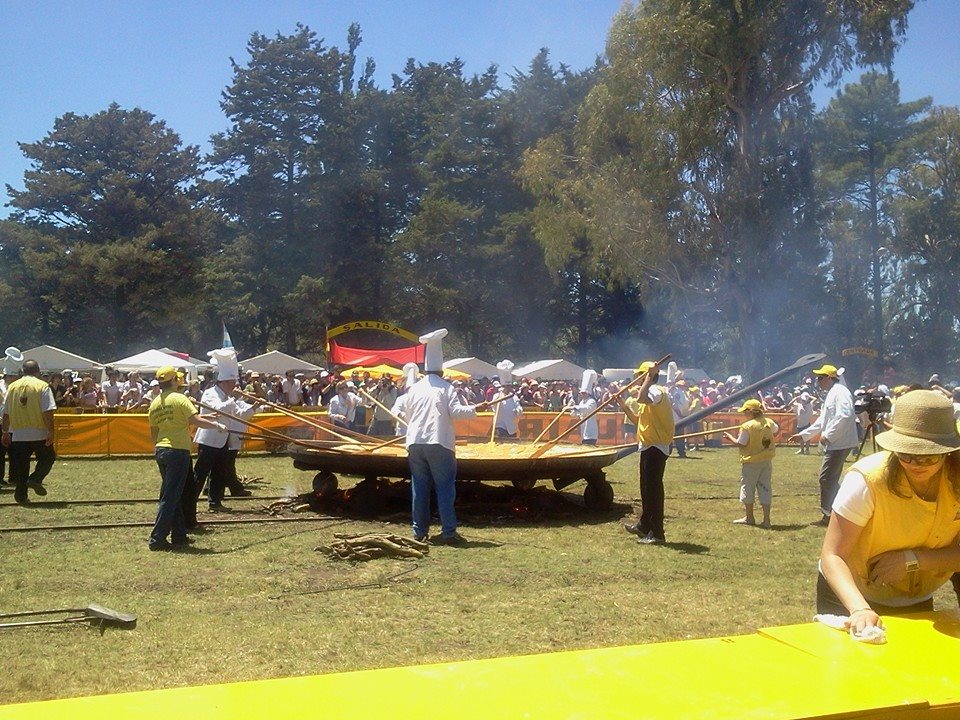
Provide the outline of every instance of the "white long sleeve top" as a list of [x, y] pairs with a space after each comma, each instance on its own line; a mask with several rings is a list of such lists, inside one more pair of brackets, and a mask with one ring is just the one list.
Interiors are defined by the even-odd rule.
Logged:
[[467, 418], [476, 416], [475, 406], [461, 404], [452, 385], [437, 375], [427, 374], [412, 386], [406, 395], [406, 417], [407, 425], [405, 446], [409, 447], [414, 444], [438, 444], [455, 452], [455, 434], [453, 423], [454, 418]]
[[[202, 428], [198, 429], [194, 437], [194, 442], [212, 447], [221, 448], [229, 444], [229, 449], [240, 449], [243, 440], [235, 433], [246, 431], [246, 426], [241, 422], [220, 415], [217, 420], [227, 427], [227, 432], [212, 429]], [[254, 414], [257, 407], [229, 395], [218, 385], [214, 385], [202, 393], [200, 402], [216, 410], [220, 410], [236, 417], [244, 419], [248, 418]], [[200, 407], [200, 414], [205, 416], [213, 414], [211, 410]]]
[[820, 444], [829, 451], [847, 449], [857, 447], [859, 443], [857, 432], [853, 398], [848, 388], [838, 381], [827, 393], [819, 417], [807, 428], [799, 433], [806, 441], [820, 434]]

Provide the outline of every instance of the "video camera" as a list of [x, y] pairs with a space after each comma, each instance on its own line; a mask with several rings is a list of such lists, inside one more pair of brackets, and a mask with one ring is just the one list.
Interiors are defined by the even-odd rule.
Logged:
[[857, 414], [866, 413], [872, 422], [876, 422], [880, 416], [890, 412], [892, 408], [891, 398], [875, 392], [871, 390], [858, 390], [854, 395], [854, 409]]

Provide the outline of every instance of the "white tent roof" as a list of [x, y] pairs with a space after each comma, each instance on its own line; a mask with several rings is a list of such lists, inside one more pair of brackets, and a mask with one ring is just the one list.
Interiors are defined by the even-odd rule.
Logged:
[[[189, 356], [185, 360], [200, 369], [209, 369], [213, 368], [212, 362], [211, 364], [209, 360], [203, 360]], [[177, 357], [179, 352], [166, 347], [159, 348], [159, 351]]]
[[244, 371], [282, 375], [288, 370], [305, 371], [315, 371], [324, 369], [319, 366], [279, 351], [274, 350], [239, 362]]
[[516, 366], [511, 373], [516, 376], [547, 380], [555, 380], [580, 381], [585, 369], [569, 361], [560, 359], [551, 359], [532, 362]]
[[24, 358], [36, 361], [40, 366], [41, 372], [60, 371], [65, 369], [76, 370], [98, 370], [103, 367], [100, 363], [78, 355], [62, 350], [51, 345], [42, 345], [30, 349], [23, 352]]
[[475, 378], [483, 377], [490, 378], [499, 373], [498, 368], [494, 365], [474, 357], [452, 359], [443, 363], [443, 370], [453, 370], [465, 373]]
[[151, 349], [132, 356], [114, 361], [106, 364], [122, 372], [129, 372], [135, 370], [145, 373], [152, 373], [165, 366], [171, 366], [185, 370], [191, 378], [196, 376], [197, 366], [193, 363], [155, 349]]

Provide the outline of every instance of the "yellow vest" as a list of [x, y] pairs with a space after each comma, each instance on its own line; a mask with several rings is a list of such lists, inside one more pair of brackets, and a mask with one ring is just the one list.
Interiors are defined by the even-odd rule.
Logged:
[[889, 451], [881, 451], [862, 459], [853, 465], [850, 471], [861, 473], [874, 499], [874, 514], [866, 523], [848, 561], [857, 585], [868, 601], [884, 604], [897, 605], [896, 599], [910, 599], [910, 603], [921, 601], [949, 580], [952, 571], [937, 573], [922, 570], [909, 574], [901, 586], [879, 586], [868, 581], [871, 560], [886, 551], [916, 548], [938, 549], [954, 544], [960, 532], [960, 501], [954, 495], [946, 476], [946, 471], [942, 473], [936, 504], [924, 502], [913, 495], [909, 487], [905, 485], [901, 490], [908, 497], [899, 497], [889, 491], [883, 478], [883, 469], [890, 455]]
[[740, 426], [748, 435], [747, 445], [739, 446], [740, 454], [740, 460], [743, 464], [759, 462], [774, 459], [776, 446], [774, 441], [773, 422], [767, 418], [759, 417], [750, 420]]
[[157, 438], [155, 446], [159, 448], [170, 448], [191, 451], [191, 439], [189, 431], [189, 419], [198, 412], [191, 400], [181, 393], [167, 389], [152, 401], [148, 410], [148, 419], [150, 426], [157, 428]]
[[675, 425], [671, 406], [665, 390], [655, 385], [661, 391], [661, 400], [656, 403], [639, 403], [639, 408], [637, 426], [637, 434], [638, 443], [646, 447], [654, 445], [668, 445], [672, 443]]
[[40, 402], [41, 393], [49, 387], [47, 383], [39, 378], [31, 376], [25, 376], [9, 384], [6, 400], [6, 411], [9, 417], [9, 427], [14, 433], [18, 430], [29, 429], [46, 429]]

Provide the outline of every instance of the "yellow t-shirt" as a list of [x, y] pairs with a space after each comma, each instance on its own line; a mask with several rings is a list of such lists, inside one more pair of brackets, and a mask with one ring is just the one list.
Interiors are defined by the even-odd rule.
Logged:
[[665, 390], [657, 386], [653, 386], [659, 390], [660, 398], [656, 403], [639, 403], [637, 435], [638, 444], [645, 448], [656, 445], [668, 445], [672, 443], [675, 427], [672, 408]]
[[747, 433], [747, 444], [739, 447], [741, 463], [745, 464], [774, 459], [776, 446], [774, 439], [774, 430], [775, 424], [767, 418], [760, 417], [752, 419], [741, 425], [741, 429]]
[[150, 427], [157, 427], [157, 436], [156, 447], [187, 450], [191, 449], [191, 437], [189, 433], [189, 418], [199, 413], [191, 400], [181, 393], [171, 390], [165, 390], [151, 402], [148, 413]]

